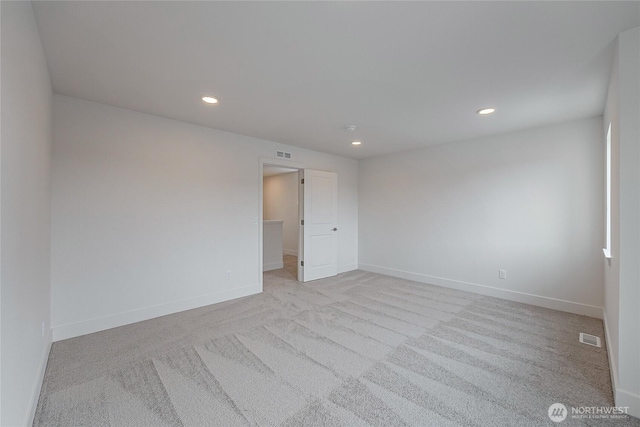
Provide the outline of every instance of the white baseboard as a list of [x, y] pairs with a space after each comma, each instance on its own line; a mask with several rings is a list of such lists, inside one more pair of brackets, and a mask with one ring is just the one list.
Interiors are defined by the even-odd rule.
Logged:
[[358, 268], [358, 264], [354, 263], [355, 264], [350, 264], [343, 266], [338, 266], [338, 274], [339, 274], [355, 270], [359, 269]]
[[298, 252], [297, 250], [287, 249], [283, 249], [283, 252], [285, 255], [298, 256]]
[[47, 334], [46, 339], [47, 344], [41, 358], [37, 376], [35, 383], [33, 387], [30, 402], [30, 411], [26, 416], [26, 421], [24, 425], [32, 427], [40, 395], [48, 361], [52, 344], [52, 330], [50, 329]]
[[536, 295], [503, 289], [472, 283], [437, 277], [427, 275], [360, 263], [358, 267], [362, 270], [418, 282], [430, 284], [453, 289], [466, 291], [516, 302], [524, 303], [551, 309], [602, 319], [603, 315], [601, 307]]
[[88, 320], [81, 322], [56, 326], [53, 329], [53, 342], [58, 341], [92, 333], [158, 317], [213, 304], [262, 292], [262, 287], [258, 284], [232, 289], [168, 303], [155, 306]]
[[628, 407], [628, 414], [640, 419], [640, 396], [619, 388], [619, 386], [615, 356], [612, 351], [612, 347], [610, 337], [606, 313], [606, 310], [603, 309], [603, 319], [606, 343], [613, 390], [615, 406], [620, 407]]
[[263, 264], [263, 272], [284, 268], [284, 263], [282, 262], [277, 262], [275, 263]]
[[610, 372], [612, 382], [612, 386], [614, 393], [614, 401], [617, 388], [618, 381], [617, 374], [617, 368], [615, 359], [614, 355], [612, 351], [613, 348], [611, 342], [606, 313], [606, 309], [603, 309], [603, 323], [608, 356]]
[[614, 389], [614, 396], [615, 406], [620, 407], [627, 407], [627, 414], [635, 417], [640, 419], [640, 396], [618, 388], [619, 389]]

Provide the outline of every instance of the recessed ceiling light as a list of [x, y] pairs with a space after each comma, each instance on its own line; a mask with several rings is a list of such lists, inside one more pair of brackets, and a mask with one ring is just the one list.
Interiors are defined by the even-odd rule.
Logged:
[[352, 145], [357, 146], [362, 144], [361, 141], [355, 141], [351, 142]]
[[493, 113], [496, 111], [495, 108], [483, 108], [479, 110], [478, 109], [477, 114], [482, 115], [488, 115]]
[[212, 104], [216, 104], [218, 103], [218, 99], [213, 97], [205, 96], [201, 98], [205, 103]]

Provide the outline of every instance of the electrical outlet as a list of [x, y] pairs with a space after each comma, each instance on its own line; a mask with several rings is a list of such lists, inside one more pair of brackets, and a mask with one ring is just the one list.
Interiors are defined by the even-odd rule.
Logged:
[[226, 273], [226, 277], [227, 279], [231, 279], [232, 274], [231, 270], [228, 270]]
[[499, 278], [501, 279], [505, 279], [507, 278], [507, 274], [506, 270], [499, 270]]

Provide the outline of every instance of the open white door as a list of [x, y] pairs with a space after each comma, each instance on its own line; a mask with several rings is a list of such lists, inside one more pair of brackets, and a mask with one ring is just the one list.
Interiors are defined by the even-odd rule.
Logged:
[[303, 203], [302, 216], [303, 221], [301, 228], [302, 243], [300, 247], [302, 251], [299, 280], [305, 282], [337, 275], [337, 173], [304, 169], [301, 174], [303, 179], [301, 189]]

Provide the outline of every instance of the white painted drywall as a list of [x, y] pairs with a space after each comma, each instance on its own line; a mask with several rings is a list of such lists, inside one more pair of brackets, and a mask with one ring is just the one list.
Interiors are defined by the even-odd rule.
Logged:
[[619, 256], [620, 248], [620, 173], [619, 114], [619, 57], [618, 40], [616, 40], [615, 54], [613, 59], [609, 84], [603, 119], [603, 151], [606, 146], [606, 133], [610, 122], [611, 124], [611, 248], [610, 252], [611, 258], [602, 261], [605, 266], [605, 284], [604, 315], [606, 339], [614, 392], [618, 385], [619, 327], [619, 286], [620, 260]]
[[604, 117], [604, 126], [612, 125], [612, 250], [610, 262], [605, 263], [606, 280], [605, 289], [605, 310], [610, 361], [613, 374], [616, 405], [629, 407], [629, 413], [640, 418], [640, 217], [640, 83], [638, 77], [640, 73], [640, 27], [620, 34], [617, 41], [615, 57], [612, 69]]
[[[260, 157], [274, 158], [276, 149], [293, 152], [293, 160], [311, 168], [336, 172], [339, 176], [339, 267], [343, 272], [357, 268], [358, 199], [358, 164], [356, 160], [329, 155], [68, 97], [54, 95], [53, 195], [52, 204], [52, 320], [55, 340], [90, 332], [260, 291], [259, 251], [260, 185]], [[232, 271], [231, 279], [225, 278], [228, 270]]]
[[298, 171], [295, 172], [265, 177], [263, 183], [263, 203], [264, 208], [263, 213], [265, 220], [283, 220], [283, 248], [285, 253], [289, 255], [298, 255], [299, 232], [298, 217]]
[[[464, 142], [447, 144], [386, 156], [363, 160], [360, 164], [360, 213], [359, 228], [360, 268], [413, 279], [596, 316], [602, 316], [604, 274], [602, 260], [604, 186], [603, 181], [602, 116]], [[499, 280], [498, 269], [507, 270], [507, 280]]]
[[284, 268], [283, 257], [283, 220], [267, 220], [263, 222], [263, 271], [269, 271]]
[[[32, 7], [30, 2], [1, 2], [1, 122], [1, 231], [1, 410], [0, 426], [20, 426], [29, 424], [36, 404], [51, 342], [50, 325], [50, 174], [52, 91], [46, 63]], [[42, 335], [42, 321], [45, 331]]]
[[620, 388], [633, 397], [628, 399], [631, 414], [640, 418], [640, 104], [640, 27], [619, 34], [619, 50], [620, 92], [619, 96], [620, 106], [619, 112], [620, 130], [620, 286], [619, 376]]
[[607, 94], [607, 100], [605, 106], [603, 120], [603, 131], [605, 136], [610, 122], [611, 124], [611, 254], [611, 259], [603, 259], [605, 277], [604, 294], [604, 321], [612, 383], [615, 397], [615, 391], [619, 382], [618, 377], [618, 357], [620, 353], [618, 349], [619, 336], [620, 302], [620, 251], [620, 136], [619, 109], [619, 58], [618, 41], [616, 38], [616, 44]]

